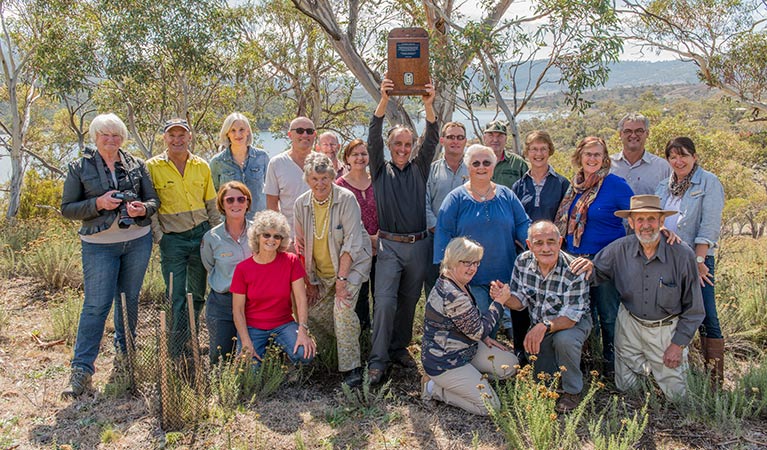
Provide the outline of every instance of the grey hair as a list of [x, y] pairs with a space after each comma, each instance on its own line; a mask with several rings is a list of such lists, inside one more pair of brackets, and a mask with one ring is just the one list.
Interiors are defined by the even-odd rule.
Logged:
[[260, 235], [272, 229], [283, 236], [278, 251], [283, 252], [287, 250], [290, 239], [290, 228], [287, 218], [281, 213], [271, 210], [262, 210], [255, 214], [253, 221], [248, 230], [248, 242], [251, 250], [254, 254], [258, 253], [260, 249], [259, 240]]
[[219, 144], [222, 150], [228, 148], [231, 144], [228, 134], [232, 127], [235, 121], [240, 121], [244, 122], [248, 131], [247, 145], [251, 145], [253, 141], [253, 135], [251, 126], [246, 116], [238, 112], [233, 112], [225, 118], [219, 134]]
[[440, 266], [440, 274], [445, 275], [459, 264], [460, 261], [478, 261], [482, 259], [484, 251], [483, 247], [478, 243], [465, 237], [456, 237], [449, 242], [446, 248], [443, 259]]
[[472, 157], [477, 153], [481, 151], [487, 152], [494, 166], [497, 164], [497, 158], [493, 149], [487, 146], [480, 144], [474, 144], [469, 146], [465, 153], [463, 158], [464, 164], [468, 167], [470, 163]]
[[642, 121], [644, 124], [645, 129], [649, 129], [650, 123], [648, 118], [640, 113], [636, 112], [632, 112], [623, 116], [623, 117], [618, 123], [618, 130], [621, 131], [623, 130], [625, 122]]
[[125, 124], [115, 113], [99, 114], [91, 121], [89, 128], [89, 132], [91, 140], [95, 145], [97, 134], [105, 134], [108, 132], [115, 132], [122, 137], [123, 141], [127, 139], [128, 132]]
[[552, 221], [543, 219], [536, 221], [528, 228], [528, 232], [527, 239], [530, 240], [534, 232], [542, 232], [547, 231], [550, 229], [556, 232], [557, 238], [561, 238], [561, 233], [559, 229]]
[[309, 175], [313, 172], [320, 174], [330, 173], [332, 180], [335, 180], [336, 172], [330, 159], [327, 155], [317, 152], [312, 152], [305, 158], [303, 179], [306, 183]]

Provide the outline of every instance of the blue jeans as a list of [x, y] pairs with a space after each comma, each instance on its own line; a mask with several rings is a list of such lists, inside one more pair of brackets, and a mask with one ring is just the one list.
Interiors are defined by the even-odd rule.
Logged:
[[[702, 294], [705, 311], [705, 317], [700, 327], [700, 332], [703, 337], [719, 339], [723, 337], [720, 326], [715, 300], [715, 286], [707, 284], [702, 289]], [[708, 267], [712, 282], [714, 282], [715, 257], [710, 255], [705, 257], [705, 265]]]
[[[469, 289], [475, 300], [480, 313], [486, 312], [493, 300], [490, 298], [489, 289], [489, 285], [475, 285], [469, 284]], [[501, 317], [495, 325], [490, 335], [491, 338], [495, 339], [504, 312], [501, 312]]]
[[218, 363], [220, 357], [226, 357], [233, 354], [235, 346], [236, 328], [233, 320], [232, 305], [232, 293], [221, 293], [211, 290], [208, 297], [205, 308], [207, 325], [209, 336], [209, 354], [212, 365]]
[[[304, 347], [300, 346], [294, 354], [293, 349], [296, 343], [298, 332], [298, 324], [293, 321], [269, 330], [263, 330], [252, 327], [248, 327], [248, 334], [252, 342], [254, 350], [259, 357], [265, 358], [266, 347], [270, 337], [273, 337], [274, 341], [288, 356], [293, 364], [299, 364], [297, 363], [307, 364], [311, 362], [313, 358], [304, 358]], [[238, 347], [240, 347], [239, 340]]]
[[106, 319], [113, 304], [115, 305], [114, 322], [115, 331], [114, 340], [115, 348], [121, 352], [127, 352], [127, 347], [120, 293], [125, 293], [129, 330], [134, 339], [138, 315], [138, 298], [152, 249], [152, 234], [148, 234], [133, 240], [111, 244], [97, 244], [82, 242], [82, 259], [84, 287], [84, 302], [79, 322], [72, 366], [80, 368], [91, 374], [95, 373], [94, 362], [98, 354]]
[[[611, 279], [597, 286], [592, 286], [590, 290], [592, 319], [594, 324], [594, 330], [601, 334], [603, 350], [603, 357], [609, 366], [613, 366], [615, 358], [614, 352], [615, 327], [618, 310], [620, 303], [620, 295], [614, 283]], [[595, 326], [599, 322], [599, 327]]]

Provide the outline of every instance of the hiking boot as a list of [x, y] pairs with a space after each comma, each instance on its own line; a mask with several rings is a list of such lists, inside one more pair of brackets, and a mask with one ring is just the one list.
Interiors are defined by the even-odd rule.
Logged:
[[70, 388], [61, 393], [63, 397], [78, 397], [86, 391], [91, 389], [92, 375], [88, 373], [83, 369], [78, 367], [73, 367], [69, 380]]
[[363, 381], [362, 369], [358, 367], [349, 371], [345, 373], [345, 377], [342, 383], [352, 388], [357, 387], [361, 385]]
[[368, 370], [369, 382], [371, 386], [380, 384], [383, 380], [384, 376], [384, 370], [375, 368], [371, 368]]
[[579, 394], [572, 394], [564, 392], [560, 397], [557, 402], [555, 409], [558, 413], [565, 414], [570, 412], [574, 410], [579, 404], [581, 400]]
[[427, 402], [432, 400], [432, 392], [429, 392], [428, 385], [431, 379], [428, 375], [424, 373], [421, 379], [421, 388], [422, 386], [421, 397], [422, 401]]
[[417, 364], [413, 357], [406, 350], [405, 352], [392, 357], [392, 362], [397, 365], [401, 366], [405, 368], [413, 368], [417, 367]]

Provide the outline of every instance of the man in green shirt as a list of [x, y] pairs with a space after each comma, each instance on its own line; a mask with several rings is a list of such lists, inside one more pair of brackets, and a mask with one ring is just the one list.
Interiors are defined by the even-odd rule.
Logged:
[[497, 120], [486, 124], [483, 133], [483, 144], [493, 149], [497, 158], [497, 162], [492, 180], [511, 189], [513, 184], [523, 176], [530, 169], [522, 157], [512, 152], [506, 152], [507, 134], [507, 123]]

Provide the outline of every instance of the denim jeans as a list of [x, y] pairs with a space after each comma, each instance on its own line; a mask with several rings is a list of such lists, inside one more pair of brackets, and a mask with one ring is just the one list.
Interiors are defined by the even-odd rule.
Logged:
[[127, 347], [120, 293], [125, 293], [129, 330], [134, 339], [138, 315], [138, 298], [152, 249], [152, 237], [150, 232], [145, 236], [129, 241], [110, 244], [98, 244], [82, 242], [82, 258], [84, 289], [84, 301], [78, 327], [73, 359], [71, 364], [73, 368], [78, 367], [91, 374], [95, 371], [94, 362], [98, 354], [107, 316], [113, 304], [115, 305], [114, 322], [115, 331], [114, 340], [115, 349], [126, 353]]
[[211, 290], [208, 297], [205, 308], [207, 325], [209, 336], [209, 355], [212, 364], [216, 364], [221, 356], [225, 358], [229, 355], [232, 355], [235, 347], [236, 329], [233, 319], [232, 306], [232, 293], [221, 293]]
[[[601, 333], [601, 337], [603, 349], [603, 357], [609, 366], [613, 366], [615, 358], [614, 353], [615, 325], [620, 302], [620, 295], [615, 286], [614, 282], [611, 280], [596, 286], [592, 286], [590, 289], [592, 320], [594, 324], [594, 329], [598, 334]], [[599, 327], [595, 326], [599, 322]]]
[[[715, 286], [707, 284], [702, 289], [702, 294], [705, 311], [705, 317], [700, 327], [701, 335], [708, 338], [714, 338], [719, 339], [723, 337], [720, 326], [715, 301]], [[705, 257], [705, 263], [709, 270], [712, 282], [715, 283], [714, 278], [715, 260], [714, 256], [710, 255]]]
[[[285, 324], [270, 330], [263, 330], [252, 327], [248, 327], [248, 334], [252, 342], [254, 350], [259, 357], [264, 358], [266, 351], [266, 347], [270, 337], [273, 337], [274, 341], [287, 355], [293, 364], [309, 364], [314, 358], [303, 358], [304, 347], [300, 346], [294, 354], [293, 349], [296, 343], [298, 332], [298, 325], [294, 320]], [[242, 347], [238, 340], [238, 348]], [[257, 361], [254, 357], [254, 362]]]
[[[205, 222], [186, 232], [164, 234], [160, 242], [161, 265], [164, 279], [166, 284], [166, 294], [172, 299], [170, 345], [171, 356], [177, 357], [183, 353], [190, 338], [188, 312], [186, 294], [191, 293], [193, 297], [193, 305], [196, 324], [203, 306], [207, 273], [202, 263], [200, 252], [200, 248], [202, 237], [210, 228], [208, 222]], [[171, 273], [173, 274], [173, 281], [172, 292], [167, 292]]]
[[[487, 311], [493, 300], [490, 297], [489, 291], [490, 285], [475, 285], [469, 284], [469, 289], [476, 302], [478, 308], [481, 314]], [[501, 316], [490, 334], [490, 337], [494, 339], [497, 335], [501, 320], [503, 316], [503, 311], [501, 311]]]

